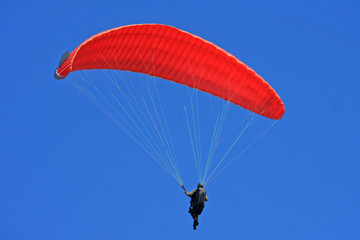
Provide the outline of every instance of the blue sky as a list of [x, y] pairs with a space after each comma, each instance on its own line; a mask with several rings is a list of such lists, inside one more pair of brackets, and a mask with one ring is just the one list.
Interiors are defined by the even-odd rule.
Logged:
[[[359, 73], [360, 59], [360, 3], [356, 1], [201, 1], [65, 1], [27, 1], [2, 3], [0, 8], [1, 78], [0, 98], [1, 106], [0, 131], [0, 239], [149, 239], [277, 239], [360, 239], [360, 153]], [[199, 230], [193, 232], [191, 217], [187, 214], [188, 200], [177, 183], [125, 134], [67, 80], [57, 81], [53, 79], [53, 73], [63, 52], [73, 49], [90, 36], [110, 28], [137, 23], [160, 23], [174, 26], [197, 35], [218, 45], [234, 55], [254, 69], [272, 85], [285, 103], [286, 113], [278, 123], [208, 186], [209, 201], [200, 220]], [[181, 169], [185, 173], [194, 171], [194, 165], [190, 162]], [[196, 181], [187, 180], [188, 189], [195, 187]]]

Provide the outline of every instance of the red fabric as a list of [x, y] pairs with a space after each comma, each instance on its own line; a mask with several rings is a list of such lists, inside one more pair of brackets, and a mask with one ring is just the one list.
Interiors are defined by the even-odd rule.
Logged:
[[114, 69], [138, 72], [169, 80], [201, 90], [229, 101], [251, 111], [272, 119], [279, 119], [283, 116], [285, 109], [280, 98], [267, 82], [251, 69], [233, 56], [215, 45], [201, 38], [170, 26], [155, 24], [143, 24], [126, 26], [113, 29], [100, 33], [88, 39], [73, 51], [70, 56], [56, 71], [60, 76], [65, 77], [72, 71], [91, 69]]

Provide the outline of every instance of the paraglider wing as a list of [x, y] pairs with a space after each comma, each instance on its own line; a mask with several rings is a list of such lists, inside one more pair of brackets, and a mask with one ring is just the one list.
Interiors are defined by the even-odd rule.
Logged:
[[264, 80], [254, 71], [226, 51], [203, 39], [194, 35], [170, 26], [157, 24], [141, 24], [121, 27], [102, 32], [88, 39], [66, 57], [55, 72], [55, 78], [64, 79], [70, 72], [88, 69], [116, 69], [142, 73], [165, 79], [204, 91], [229, 101], [253, 112], [272, 119], [279, 119], [283, 116], [285, 109], [281, 99], [268, 83]]

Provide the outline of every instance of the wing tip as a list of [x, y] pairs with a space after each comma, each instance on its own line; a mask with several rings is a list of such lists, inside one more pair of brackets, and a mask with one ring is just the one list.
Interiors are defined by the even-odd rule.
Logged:
[[61, 80], [65, 78], [66, 77], [62, 76], [58, 73], [58, 69], [56, 69], [54, 73], [54, 78], [58, 80]]
[[54, 74], [54, 78], [58, 80], [64, 79], [66, 77], [61, 75], [58, 72], [58, 70], [62, 65], [70, 56], [70, 55], [69, 51], [66, 51], [62, 56], [59, 62], [58, 67], [55, 71]]

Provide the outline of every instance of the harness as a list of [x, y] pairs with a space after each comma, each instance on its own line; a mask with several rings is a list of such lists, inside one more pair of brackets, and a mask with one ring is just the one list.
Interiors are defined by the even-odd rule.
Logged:
[[195, 193], [194, 194], [191, 199], [190, 203], [191, 203], [190, 209], [194, 214], [199, 215], [200, 215], [203, 210], [205, 206], [206, 190], [203, 188], [199, 188], [201, 189], [196, 189]]

